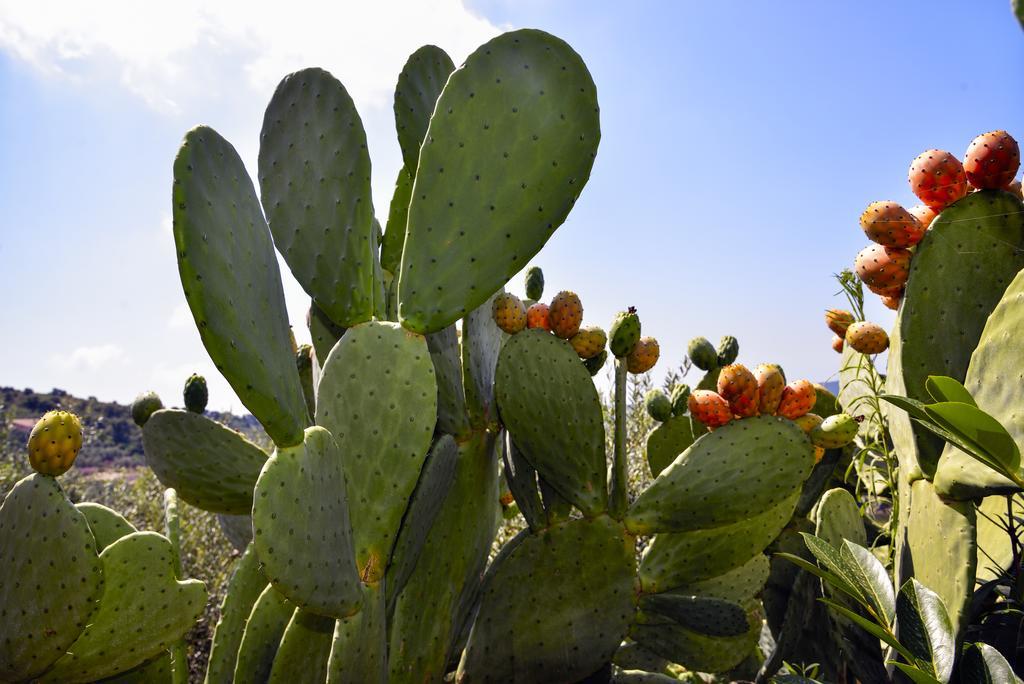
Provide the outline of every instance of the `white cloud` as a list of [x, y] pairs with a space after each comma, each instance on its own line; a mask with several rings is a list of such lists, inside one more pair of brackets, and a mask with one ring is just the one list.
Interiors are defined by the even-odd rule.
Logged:
[[120, 346], [113, 344], [105, 344], [93, 346], [84, 346], [73, 349], [70, 353], [52, 355], [50, 364], [60, 371], [70, 371], [83, 370], [94, 371], [108, 365], [115, 360], [124, 360], [124, 351]]

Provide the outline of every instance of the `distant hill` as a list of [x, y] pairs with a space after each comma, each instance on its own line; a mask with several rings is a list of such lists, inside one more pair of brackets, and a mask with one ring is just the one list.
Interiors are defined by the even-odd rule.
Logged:
[[[84, 444], [75, 464], [80, 468], [93, 468], [138, 467], [144, 465], [142, 430], [132, 421], [129, 405], [101, 401], [94, 397], [82, 399], [56, 388], [44, 394], [28, 388], [21, 390], [9, 387], [0, 387], [0, 446], [6, 456], [23, 454], [28, 435], [36, 420], [49, 410], [60, 409], [72, 411], [83, 420]], [[262, 445], [266, 440], [262, 428], [253, 416], [208, 411], [206, 415], [244, 433]], [[180, 396], [173, 402], [163, 397], [165, 405], [172, 406], [180, 402]]]

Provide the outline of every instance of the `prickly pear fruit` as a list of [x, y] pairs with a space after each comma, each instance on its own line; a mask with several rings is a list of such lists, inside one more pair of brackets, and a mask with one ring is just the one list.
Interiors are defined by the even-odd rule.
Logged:
[[821, 461], [825, 453], [825, 449], [823, 447], [815, 446], [814, 449], [814, 458], [816, 464]]
[[568, 339], [572, 337], [579, 331], [583, 316], [583, 308], [579, 297], [571, 291], [561, 291], [553, 299], [549, 308], [549, 320], [552, 332], [564, 339]]
[[627, 369], [630, 373], [639, 374], [646, 372], [653, 368], [660, 356], [660, 346], [656, 339], [648, 336], [640, 339], [626, 358], [627, 362]]
[[833, 331], [836, 335], [842, 336], [850, 324], [854, 322], [854, 316], [850, 311], [837, 309], [830, 309], [825, 312], [825, 321], [829, 329]]
[[714, 346], [705, 337], [696, 337], [689, 342], [687, 353], [693, 365], [702, 370], [709, 371], [718, 367], [718, 354]]
[[938, 211], [967, 195], [967, 181], [963, 166], [955, 157], [948, 152], [931, 148], [922, 153], [912, 161], [908, 175], [908, 180], [915, 195], [926, 205]]
[[905, 249], [892, 248], [877, 244], [873, 244], [862, 250], [855, 259], [855, 269], [857, 274], [865, 284], [873, 287], [884, 288], [903, 287], [908, 277], [911, 258], [911, 252]]
[[808, 413], [816, 402], [817, 394], [813, 384], [807, 380], [799, 380], [794, 382], [787, 384], [783, 390], [776, 414], [780, 416], [794, 420]]
[[581, 358], [588, 359], [597, 355], [604, 349], [607, 342], [607, 336], [603, 329], [597, 326], [587, 326], [579, 330], [574, 336], [569, 339], [570, 344]]
[[194, 413], [202, 414], [205, 410], [208, 400], [208, 390], [206, 381], [203, 376], [193, 373], [186, 381], [183, 392], [185, 408]]
[[834, 351], [838, 353], [842, 353], [844, 346], [844, 338], [838, 335], [834, 335], [831, 344]]
[[640, 339], [641, 327], [639, 318], [634, 307], [629, 307], [626, 312], [618, 312], [609, 330], [610, 347], [612, 354], [619, 358], [628, 356]]
[[827, 449], [840, 448], [851, 442], [856, 437], [859, 425], [853, 417], [845, 413], [840, 413], [827, 418], [809, 432], [813, 445]]
[[527, 324], [527, 310], [522, 301], [513, 293], [503, 292], [494, 297], [492, 304], [492, 316], [498, 328], [507, 333], [513, 335], [523, 330]]
[[150, 391], [141, 393], [133, 400], [131, 407], [131, 414], [134, 422], [141, 428], [152, 414], [152, 413], [163, 408], [162, 401], [155, 392]]
[[759, 413], [763, 415], [775, 415], [786, 383], [784, 375], [780, 367], [775, 364], [759, 364], [754, 371], [754, 375], [758, 388]]
[[739, 346], [736, 337], [726, 335], [721, 338], [717, 351], [717, 358], [719, 367], [723, 367], [735, 362], [739, 353]]
[[743, 364], [731, 364], [722, 367], [717, 383], [718, 394], [724, 398], [729, 404], [733, 414], [742, 417], [749, 417], [757, 414], [759, 407], [759, 391], [757, 378]]
[[795, 419], [794, 422], [803, 430], [805, 434], [809, 434], [816, 428], [822, 424], [823, 418], [817, 414], [811, 413], [807, 413]]
[[78, 417], [74, 414], [63, 410], [50, 410], [33, 427], [28, 441], [29, 459], [34, 470], [42, 475], [58, 476], [67, 471], [72, 465], [82, 445], [82, 427]]
[[976, 189], [1005, 189], [1013, 180], [1020, 166], [1020, 151], [1017, 141], [1003, 129], [982, 134], [974, 138], [966, 152], [963, 165], [968, 182]]
[[1006, 190], [1020, 199], [1024, 200], [1024, 189], [1022, 189], [1022, 182], [1019, 180], [1014, 180], [1007, 186]]
[[880, 287], [872, 285], [867, 285], [868, 290], [882, 298], [890, 297], [901, 298], [904, 291], [904, 285], [897, 285], [885, 287]]
[[527, 310], [527, 328], [539, 328], [550, 331], [549, 314], [549, 308], [547, 304], [538, 302], [530, 306]]
[[526, 271], [525, 278], [525, 290], [527, 298], [535, 301], [539, 301], [543, 295], [544, 285], [544, 278], [542, 270], [539, 267], [533, 266]]
[[673, 415], [677, 416], [685, 414], [688, 410], [688, 400], [691, 393], [691, 389], [689, 385], [685, 384], [677, 384], [672, 389], [671, 395], [672, 411]]
[[602, 349], [596, 356], [583, 360], [584, 365], [587, 369], [592, 377], [596, 376], [597, 374], [606, 363], [608, 356], [608, 352], [606, 349]]
[[877, 324], [865, 321], [859, 321], [850, 326], [847, 331], [845, 338], [846, 343], [855, 350], [863, 354], [871, 355], [880, 353], [888, 348], [889, 340], [886, 331]]
[[892, 310], [898, 310], [902, 297], [902, 296], [898, 294], [894, 295], [883, 296], [881, 299], [882, 304], [888, 308]]
[[916, 218], [918, 222], [925, 231], [929, 229], [936, 216], [938, 215], [936, 211], [930, 207], [924, 204], [919, 204], [912, 207], [908, 210], [910, 214]]
[[659, 389], [652, 389], [645, 394], [644, 401], [645, 407], [650, 417], [659, 422], [664, 422], [671, 418], [673, 409], [672, 402], [666, 393]]
[[709, 390], [697, 390], [692, 392], [688, 400], [688, 408], [692, 417], [710, 428], [715, 428], [726, 424], [732, 420], [733, 414], [728, 402], [716, 392]]
[[899, 204], [893, 201], [877, 201], [870, 204], [861, 215], [860, 224], [866, 235], [875, 243], [889, 247], [900, 248], [906, 248], [916, 244], [921, 240], [925, 231], [914, 216]]

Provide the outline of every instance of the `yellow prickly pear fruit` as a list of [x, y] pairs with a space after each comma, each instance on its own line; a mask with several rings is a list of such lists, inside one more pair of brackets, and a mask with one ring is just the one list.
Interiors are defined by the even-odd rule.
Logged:
[[37, 472], [44, 475], [59, 476], [71, 467], [82, 445], [82, 426], [76, 414], [61, 410], [54, 410], [46, 413], [33, 428], [28, 441], [29, 458], [32, 466]]
[[527, 311], [525, 305], [516, 295], [509, 293], [499, 293], [492, 301], [492, 315], [497, 326], [503, 331], [509, 334], [516, 334], [525, 328], [527, 323]]
[[822, 417], [813, 413], [808, 413], [795, 419], [794, 421], [806, 434], [810, 434], [813, 430], [821, 425], [823, 421]]
[[549, 321], [552, 332], [557, 336], [564, 339], [570, 339], [579, 331], [583, 317], [583, 309], [579, 296], [570, 291], [561, 291], [553, 298], [549, 308]]
[[660, 355], [660, 347], [656, 339], [652, 337], [642, 337], [638, 341], [631, 352], [626, 356], [627, 364], [627, 370], [632, 373], [639, 374], [646, 372], [652, 368], [658, 360]]
[[885, 351], [889, 345], [889, 337], [883, 328], [877, 324], [865, 321], [860, 321], [851, 325], [846, 331], [845, 342], [855, 350], [863, 354], [872, 355]]
[[597, 326], [588, 326], [579, 330], [574, 336], [569, 339], [569, 343], [582, 359], [589, 359], [595, 357], [604, 349], [607, 342], [607, 336], [604, 330]]
[[759, 414], [764, 415], [774, 415], [781, 399], [783, 390], [786, 384], [785, 378], [780, 367], [775, 364], [759, 364], [753, 372], [757, 382], [758, 390]]

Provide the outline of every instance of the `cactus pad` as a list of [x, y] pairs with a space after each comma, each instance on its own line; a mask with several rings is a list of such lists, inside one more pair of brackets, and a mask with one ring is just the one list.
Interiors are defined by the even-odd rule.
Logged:
[[399, 318], [407, 328], [423, 333], [440, 330], [483, 303], [531, 260], [565, 219], [588, 180], [600, 136], [596, 88], [581, 58], [562, 40], [538, 30], [519, 30], [498, 36], [480, 47], [451, 75], [438, 101], [421, 150], [411, 201], [399, 283]]
[[[458, 674], [460, 682], [506, 682], [513, 681], [548, 682], [578, 681], [609, 661], [625, 635], [635, 608], [633, 542], [619, 523], [604, 516], [592, 520], [569, 520], [525, 539], [498, 567], [487, 583]], [[573, 634], [572, 647], [567, 649], [566, 634]]]
[[644, 595], [640, 601], [640, 608], [648, 614], [666, 617], [685, 628], [709, 636], [731, 637], [746, 634], [750, 629], [746, 610], [735, 602], [718, 598], [671, 593]]
[[815, 517], [816, 526], [815, 535], [838, 549], [845, 539], [862, 547], [867, 545], [867, 535], [857, 502], [846, 489], [836, 488], [824, 493], [817, 505]]
[[381, 244], [380, 261], [381, 267], [392, 274], [397, 273], [400, 265], [405, 236], [405, 232], [413, 180], [409, 171], [404, 167], [399, 170], [390, 204], [386, 230]]
[[415, 176], [418, 165], [420, 150], [438, 99], [450, 75], [455, 69], [454, 63], [445, 51], [435, 45], [424, 45], [411, 54], [399, 75], [394, 98], [394, 110], [397, 132], [405, 167]]
[[288, 447], [301, 442], [307, 414], [292, 351], [280, 273], [271, 236], [251, 182], [235, 149], [211, 128], [200, 126], [187, 133], [174, 164], [173, 218], [180, 279], [198, 329], [208, 353], [244, 405], [254, 414], [277, 444]]
[[220, 615], [214, 631], [205, 680], [205, 684], [232, 684], [240, 646], [247, 621], [257, 600], [268, 586], [267, 581], [260, 569], [260, 562], [251, 543], [239, 559], [229, 581], [225, 595], [220, 607]]
[[740, 602], [760, 594], [768, 579], [770, 564], [767, 556], [759, 553], [742, 565], [718, 576], [692, 583], [669, 592], [685, 595], [693, 595], [719, 598], [735, 602]]
[[294, 613], [283, 634], [271, 668], [268, 684], [294, 684], [298, 682], [323, 683], [327, 676], [327, 666], [335, 624], [335, 620], [298, 609]]
[[233, 681], [238, 684], [262, 684], [268, 680], [282, 636], [295, 611], [295, 607], [270, 585], [267, 585], [254, 604], [246, 622], [241, 642], [239, 646]]
[[386, 669], [386, 658], [387, 640], [383, 588], [379, 585], [367, 585], [364, 594], [363, 609], [356, 615], [337, 621], [334, 627], [328, 663], [327, 684], [383, 684], [387, 682]]
[[471, 418], [476, 425], [487, 424], [497, 419], [497, 412], [494, 407], [494, 383], [497, 361], [503, 342], [508, 336], [499, 329], [491, 315], [493, 297], [465, 316], [463, 327], [462, 362], [467, 405]]
[[459, 435], [469, 428], [465, 392], [463, 385], [463, 373], [458, 332], [454, 324], [426, 336], [427, 345], [434, 367], [437, 385], [437, 413], [438, 427], [441, 431], [453, 435]]
[[27, 680], [41, 673], [65, 653], [89, 622], [104, 586], [104, 574], [87, 517], [69, 501], [55, 478], [34, 474], [19, 481], [7, 495], [0, 508], [0, 582], [0, 681]]
[[101, 504], [89, 502], [85, 502], [75, 505], [86, 518], [96, 542], [96, 548], [99, 553], [115, 541], [136, 531], [136, 528], [117, 512]]
[[663, 533], [656, 535], [647, 547], [640, 563], [639, 576], [643, 590], [650, 593], [664, 591], [714, 577], [741, 566], [766, 548], [778, 535], [792, 517], [799, 493], [794, 491], [788, 498], [758, 514], [731, 524], [679, 533]]
[[344, 333], [346, 328], [333, 322], [323, 310], [313, 300], [307, 315], [307, 322], [316, 359], [320, 367], [322, 368], [331, 350]]
[[78, 638], [41, 681], [69, 683], [88, 682], [129, 670], [159, 654], [190, 630], [204, 610], [207, 595], [204, 584], [197, 580], [176, 581], [172, 547], [165, 537], [152, 532], [136, 532], [119, 539], [104, 550], [99, 558], [102, 563], [105, 583], [98, 609]]
[[665, 422], [657, 426], [649, 435], [646, 444], [646, 456], [652, 477], [656, 477], [694, 442], [694, 437], [690, 417], [686, 415], [672, 416]]
[[404, 513], [404, 504], [412, 493], [429, 450], [438, 413], [437, 402], [438, 393], [434, 369], [425, 339], [393, 323], [371, 322], [349, 329], [327, 359], [320, 382], [316, 421], [336, 436], [344, 466], [357, 566], [363, 582], [375, 582], [381, 579]]
[[372, 315], [374, 213], [370, 188], [370, 161], [362, 122], [348, 93], [339, 81], [322, 69], [310, 68], [287, 75], [279, 84], [267, 108], [260, 137], [259, 174], [262, 201], [276, 245], [298, 281], [334, 322], [347, 327], [370, 319]]
[[757, 643], [761, 630], [762, 618], [756, 611], [750, 610], [747, 618], [751, 627], [745, 634], [727, 637], [714, 637], [696, 632], [667, 619], [644, 615], [630, 628], [630, 635], [645, 648], [653, 653], [683, 666], [689, 670], [711, 673], [723, 672], [736, 666], [748, 656]]
[[502, 419], [516, 444], [541, 477], [589, 517], [602, 512], [607, 507], [606, 473], [603, 414], [597, 391], [590, 376], [569, 344], [543, 330], [533, 329], [516, 334], [502, 348], [496, 372], [495, 391]]
[[666, 468], [633, 504], [627, 514], [626, 525], [633, 533], [680, 532], [724, 525], [751, 517], [786, 500], [800, 488], [814, 464], [813, 449], [807, 437], [792, 421], [772, 416], [763, 416], [732, 422], [703, 436]]
[[256, 484], [253, 509], [254, 545], [268, 579], [275, 588], [297, 606], [327, 616], [344, 617], [357, 611], [361, 599], [359, 580], [355, 564], [346, 494], [346, 477], [339, 448], [332, 434], [318, 425], [307, 429], [304, 443], [296, 447], [278, 450], [267, 462]]
[[523, 456], [514, 442], [510, 439], [506, 450], [503, 455], [504, 473], [505, 479], [514, 498], [523, 516], [532, 531], [536, 531], [544, 526], [545, 516], [539, 492], [536, 471]]
[[217, 513], [236, 514], [248, 513], [252, 507], [252, 490], [267, 458], [266, 453], [239, 433], [217, 422], [198, 414], [175, 409], [164, 409], [153, 413], [143, 429], [143, 441], [147, 463], [164, 486], [176, 489], [183, 500], [197, 507]]

